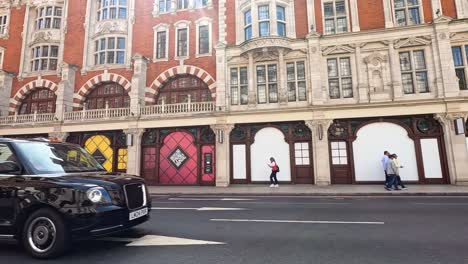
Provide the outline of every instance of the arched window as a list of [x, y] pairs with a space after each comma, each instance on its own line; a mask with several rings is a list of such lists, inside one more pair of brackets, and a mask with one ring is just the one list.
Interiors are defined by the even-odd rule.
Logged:
[[209, 89], [207, 84], [200, 79], [194, 76], [188, 75], [178, 75], [173, 78], [166, 84], [161, 88], [156, 98], [157, 104], [162, 104], [163, 99], [166, 104], [170, 104], [183, 103], [188, 102], [189, 94], [192, 102], [206, 102], [212, 100], [211, 93]]
[[130, 106], [130, 98], [127, 91], [120, 85], [115, 83], [106, 83], [98, 86], [93, 89], [87, 97], [86, 101], [87, 109], [102, 109], [106, 107], [106, 101], [110, 108], [126, 108]]
[[39, 113], [54, 113], [56, 105], [56, 96], [54, 92], [46, 88], [37, 88], [29, 94], [26, 97], [22, 102], [19, 110], [19, 114], [33, 114], [36, 110], [38, 114]]

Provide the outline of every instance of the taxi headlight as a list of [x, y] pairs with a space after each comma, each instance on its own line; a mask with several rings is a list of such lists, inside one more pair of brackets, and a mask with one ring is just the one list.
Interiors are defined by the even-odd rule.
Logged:
[[94, 203], [106, 204], [111, 203], [110, 195], [108, 193], [104, 188], [100, 187], [94, 187], [89, 189], [88, 189], [86, 193], [89, 200]]

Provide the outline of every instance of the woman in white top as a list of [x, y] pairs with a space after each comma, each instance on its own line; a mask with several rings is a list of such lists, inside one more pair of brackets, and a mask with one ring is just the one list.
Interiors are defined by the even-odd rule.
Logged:
[[279, 169], [279, 168], [276, 163], [275, 159], [272, 156], [270, 159], [270, 164], [268, 164], [272, 171], [270, 177], [270, 183], [271, 183], [270, 187], [279, 187], [279, 186], [276, 174], [278, 173]]

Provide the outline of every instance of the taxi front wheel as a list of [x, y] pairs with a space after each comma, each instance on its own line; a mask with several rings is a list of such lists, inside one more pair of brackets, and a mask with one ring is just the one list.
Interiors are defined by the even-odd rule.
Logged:
[[70, 241], [68, 232], [65, 224], [61, 216], [53, 210], [48, 208], [44, 208], [36, 211], [30, 215], [25, 223], [22, 234], [22, 242], [25, 249], [27, 250], [29, 254], [36, 258], [43, 259], [58, 257], [64, 253], [69, 247]]

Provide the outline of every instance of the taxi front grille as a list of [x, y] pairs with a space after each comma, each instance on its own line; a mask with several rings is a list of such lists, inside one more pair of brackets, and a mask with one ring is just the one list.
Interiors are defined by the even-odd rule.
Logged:
[[130, 209], [136, 209], [141, 207], [145, 205], [146, 201], [145, 192], [145, 186], [142, 184], [130, 184], [124, 186], [124, 190], [126, 198], [127, 203], [127, 207]]

